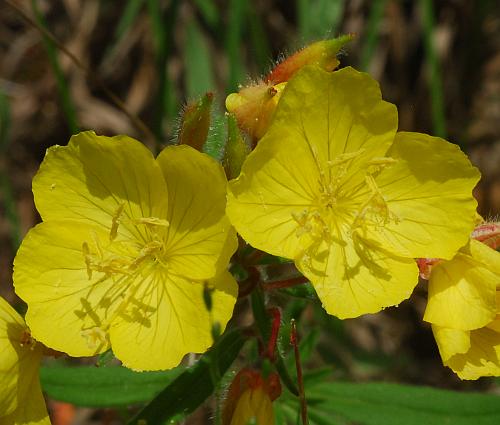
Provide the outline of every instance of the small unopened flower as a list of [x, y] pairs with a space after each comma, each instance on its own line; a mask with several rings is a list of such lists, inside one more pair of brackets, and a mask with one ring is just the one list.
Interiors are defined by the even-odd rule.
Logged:
[[[482, 376], [500, 376], [500, 253], [486, 244], [472, 238], [469, 243], [464, 247], [449, 261], [441, 261], [433, 266], [429, 277], [428, 302], [424, 319], [432, 324], [432, 329], [444, 364], [449, 367], [462, 379], [477, 379]], [[477, 231], [472, 235], [481, 238], [484, 234]]]
[[261, 138], [269, 128], [274, 112], [286, 83], [274, 85], [272, 83], [260, 82], [257, 84], [242, 88], [238, 93], [231, 93], [226, 99], [226, 108], [229, 112], [234, 114], [240, 127], [256, 140]]
[[19, 315], [4, 299], [0, 297], [0, 425], [23, 425], [27, 424], [50, 425], [50, 420], [48, 416], [39, 380], [39, 367], [43, 352], [43, 347], [33, 339], [24, 321]]
[[[75, 356], [90, 356], [112, 348], [115, 355], [128, 367], [139, 370], [167, 369], [176, 366], [187, 352], [204, 352], [212, 343], [211, 329], [216, 323], [223, 329], [231, 316], [237, 293], [237, 284], [227, 270], [228, 262], [237, 245], [235, 233], [225, 215], [226, 179], [222, 167], [214, 160], [188, 146], [167, 147], [155, 158], [141, 143], [126, 136], [105, 137], [86, 132], [73, 136], [67, 147], [55, 146], [50, 148], [33, 182], [35, 203], [43, 221], [27, 234], [15, 259], [14, 278], [16, 293], [29, 304], [26, 319], [35, 338], [51, 348]], [[210, 312], [204, 307], [203, 292], [206, 286], [212, 288], [213, 307]]]
[[233, 225], [246, 241], [254, 247], [277, 256], [293, 259], [298, 268], [312, 283], [327, 312], [342, 318], [354, 317], [397, 304], [409, 297], [418, 281], [418, 269], [414, 259], [422, 257], [452, 258], [458, 249], [466, 244], [475, 223], [477, 202], [472, 198], [472, 190], [481, 175], [457, 146], [438, 138], [412, 132], [397, 132], [397, 111], [395, 106], [382, 100], [378, 84], [366, 74], [347, 68], [330, 73], [313, 66], [301, 69], [288, 83], [279, 103], [271, 126], [256, 148], [246, 159], [239, 177], [229, 183], [227, 212]]
[[265, 379], [259, 371], [248, 369], [243, 369], [236, 375], [229, 388], [226, 401], [223, 412], [223, 425], [246, 425], [250, 424], [261, 425], [275, 425], [272, 403], [281, 393], [281, 385], [277, 374], [272, 373]]
[[253, 85], [241, 88], [238, 93], [231, 93], [226, 99], [226, 109], [235, 115], [241, 129], [248, 133], [255, 141], [263, 136], [271, 123], [278, 102], [287, 82], [303, 67], [307, 65], [316, 65], [327, 71], [332, 71], [340, 64], [337, 55], [342, 47], [354, 37], [351, 35], [344, 35], [337, 38], [318, 41], [307, 46], [295, 53], [287, 57], [273, 68], [269, 74], [261, 81]]

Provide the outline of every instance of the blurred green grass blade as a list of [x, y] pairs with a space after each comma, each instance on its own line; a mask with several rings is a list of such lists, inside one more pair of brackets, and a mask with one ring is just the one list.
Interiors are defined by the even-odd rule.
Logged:
[[9, 135], [11, 123], [11, 116], [10, 105], [9, 100], [6, 94], [0, 89], [0, 154], [6, 151], [9, 141]]
[[264, 29], [261, 19], [254, 7], [250, 7], [248, 11], [248, 19], [251, 43], [253, 48], [252, 53], [253, 59], [257, 64], [259, 72], [267, 72], [271, 66], [272, 55], [268, 37]]
[[174, 86], [168, 77], [167, 68], [167, 64], [173, 44], [173, 35], [179, 7], [181, 0], [172, 0], [165, 11], [162, 10], [162, 4], [161, 0], [148, 0], [147, 2], [155, 48], [157, 73], [158, 77], [158, 89], [155, 104], [155, 113], [153, 127], [153, 131], [157, 140], [161, 142], [167, 138], [164, 132], [164, 121], [175, 117], [174, 109], [171, 104], [176, 103]]
[[243, 60], [240, 51], [247, 9], [247, 0], [230, 0], [229, 7], [229, 19], [227, 27], [226, 40], [226, 52], [229, 64], [229, 76], [227, 84], [227, 93], [237, 91], [238, 84], [243, 83], [244, 71]]
[[111, 45], [109, 45], [104, 56], [105, 60], [109, 60], [109, 58], [114, 56], [114, 53], [120, 41], [131, 28], [135, 22], [136, 19], [143, 5], [145, 0], [128, 0], [114, 32], [113, 41]]
[[195, 5], [199, 10], [203, 16], [205, 20], [212, 29], [215, 29], [219, 22], [219, 18], [218, 11], [216, 6], [212, 0], [194, 0]]
[[239, 328], [225, 333], [209, 351], [203, 355], [195, 365], [187, 369], [169, 385], [150, 403], [131, 420], [128, 424], [138, 424], [142, 423], [153, 424], [160, 424], [165, 422], [178, 414], [185, 415], [193, 411], [205, 401], [214, 391], [218, 382], [214, 382], [211, 378], [211, 371], [212, 367], [217, 367], [219, 378], [224, 375], [240, 352], [246, 340]]
[[126, 368], [117, 366], [104, 367], [86, 366], [71, 367], [58, 365], [42, 367], [40, 371], [40, 377], [43, 390], [53, 399], [84, 407], [114, 407], [147, 402], [157, 395], [166, 385], [170, 383], [185, 370], [182, 366], [168, 371], [144, 372], [135, 372]]
[[10, 237], [14, 253], [21, 243], [21, 233], [20, 222], [10, 179], [6, 170], [6, 162], [3, 157], [6, 152], [10, 139], [11, 116], [9, 99], [1, 89], [0, 92], [0, 177], [0, 192], [2, 195], [0, 198], [4, 205], [5, 215], [10, 227]]
[[[44, 35], [42, 35], [43, 42], [51, 67], [56, 79], [58, 90], [62, 105], [63, 110], [70, 132], [74, 134], [79, 132], [79, 127], [77, 123], [76, 112], [70, 93], [67, 81], [61, 68], [57, 54], [57, 48], [49, 38]], [[31, 3], [36, 23], [45, 30], [49, 30], [44, 17], [38, 6], [37, 0], [32, 0]]]
[[370, 14], [369, 15], [366, 33], [360, 57], [360, 70], [367, 71], [369, 67], [377, 46], [379, 36], [380, 24], [384, 14], [386, 4], [387, 0], [374, 0], [371, 4]]
[[[306, 391], [308, 402], [308, 408], [311, 419], [325, 417], [340, 417], [351, 423], [363, 425], [440, 425], [444, 424], [463, 425], [497, 425], [500, 421], [500, 398], [496, 395], [457, 392], [427, 387], [385, 383], [314, 382], [309, 381]], [[298, 400], [285, 395], [280, 401], [291, 407], [298, 408]]]
[[420, 6], [422, 15], [423, 31], [426, 61], [430, 74], [430, 91], [433, 127], [434, 135], [441, 137], [446, 138], [447, 134], [444, 107], [442, 81], [440, 65], [433, 39], [434, 29], [435, 25], [434, 18], [434, 9], [432, 0], [420, 0]]
[[5, 210], [5, 215], [8, 221], [10, 228], [10, 234], [12, 245], [14, 252], [18, 249], [22, 240], [20, 222], [12, 188], [11, 182], [5, 171], [4, 166], [0, 164], [0, 192], [2, 193], [2, 197], [0, 198], [3, 202]]
[[214, 90], [215, 86], [210, 51], [205, 38], [196, 20], [193, 20], [187, 24], [186, 33], [186, 39], [184, 48], [185, 72], [187, 94], [189, 99], [197, 98], [207, 92]]
[[345, 6], [345, 0], [297, 0], [296, 3], [298, 26], [298, 33], [301, 44], [320, 39], [337, 34]]

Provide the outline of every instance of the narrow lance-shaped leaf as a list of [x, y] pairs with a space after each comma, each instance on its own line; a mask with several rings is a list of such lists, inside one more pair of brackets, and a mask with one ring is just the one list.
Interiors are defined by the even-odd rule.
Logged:
[[244, 345], [245, 339], [241, 331], [236, 329], [225, 333], [209, 351], [201, 357], [197, 364], [189, 368], [169, 385], [152, 401], [131, 420], [129, 424], [141, 423], [156, 424], [162, 423], [179, 414], [187, 414], [193, 411], [200, 405], [214, 392], [217, 382], [213, 382], [213, 368], [217, 367], [219, 379], [224, 375]]
[[[498, 396], [455, 392], [425, 387], [420, 387], [396, 384], [382, 383], [312, 382], [308, 380], [307, 395], [311, 424], [323, 424], [322, 418], [336, 418], [341, 417], [349, 423], [353, 422], [362, 425], [419, 425], [423, 424], [432, 425], [452, 424], [457, 425], [495, 425], [500, 423], [500, 405]], [[298, 409], [298, 399], [284, 396], [281, 401], [287, 408]]]
[[104, 407], [125, 406], [135, 403], [143, 403], [150, 400], [183, 371], [183, 366], [168, 371], [142, 372], [135, 372], [123, 367], [99, 367], [91, 366], [71, 367], [56, 365], [41, 368], [40, 376], [43, 389], [50, 398], [57, 400], [71, 403], [78, 406], [89, 407]]

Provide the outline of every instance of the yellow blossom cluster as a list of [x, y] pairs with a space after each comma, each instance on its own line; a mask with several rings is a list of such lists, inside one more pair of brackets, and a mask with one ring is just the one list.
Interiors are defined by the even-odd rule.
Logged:
[[[466, 380], [485, 375], [500, 375], [500, 253], [470, 236], [476, 224], [476, 203], [471, 192], [481, 176], [457, 146], [439, 138], [413, 132], [399, 132], [397, 107], [383, 100], [376, 80], [350, 67], [331, 72], [338, 64], [335, 55], [346, 40], [332, 45], [321, 44], [280, 65], [264, 82], [227, 97], [227, 107], [234, 112], [241, 128], [253, 138], [255, 148], [244, 161], [240, 176], [228, 183], [221, 164], [187, 145], [166, 147], [156, 158], [139, 142], [127, 136], [103, 137], [89, 131], [73, 136], [67, 146], [51, 146], [33, 182], [34, 200], [43, 221], [28, 232], [17, 254], [13, 268], [16, 294], [27, 303], [26, 324], [5, 301], [0, 300], [0, 337], [4, 342], [1, 355], [0, 423], [49, 423], [36, 374], [45, 347], [75, 356], [92, 356], [110, 349], [125, 366], [137, 370], [161, 370], [177, 366], [186, 353], [203, 353], [213, 342], [214, 324], [223, 330], [230, 319], [239, 290], [227, 267], [238, 246], [236, 232], [254, 248], [292, 260], [300, 272], [310, 280], [327, 312], [341, 318], [355, 317], [398, 304], [409, 297], [418, 281], [419, 271], [415, 258], [439, 258], [429, 277], [429, 301], [424, 319], [431, 323], [444, 362]], [[224, 423], [237, 424], [253, 419], [267, 424], [273, 398], [258, 373], [248, 372], [246, 383], [239, 388]], [[19, 400], [28, 397], [35, 400], [27, 410]], [[210, 288], [211, 300], [209, 309], [203, 295]]]

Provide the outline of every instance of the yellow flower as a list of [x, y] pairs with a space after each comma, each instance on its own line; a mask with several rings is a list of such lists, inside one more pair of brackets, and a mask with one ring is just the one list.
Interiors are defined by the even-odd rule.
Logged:
[[462, 379], [476, 379], [482, 376], [500, 376], [500, 253], [482, 243], [472, 239], [468, 245], [460, 250], [452, 260], [439, 263], [432, 268], [429, 281], [428, 300], [424, 320], [431, 322], [434, 335], [444, 364], [449, 367]]
[[327, 312], [342, 318], [354, 317], [367, 313], [373, 313], [408, 298], [417, 282], [418, 270], [413, 258], [423, 257], [451, 258], [459, 248], [465, 244], [474, 225], [476, 203], [470, 194], [480, 176], [458, 147], [441, 139], [417, 133], [397, 132], [397, 112], [395, 106], [382, 100], [378, 84], [366, 74], [347, 68], [330, 74], [316, 67], [304, 67], [288, 84], [281, 97], [271, 127], [244, 163], [239, 178], [229, 184], [227, 213], [239, 233], [254, 247], [275, 255], [292, 259], [303, 274], [311, 280]]
[[[29, 304], [26, 320], [35, 338], [51, 348], [76, 356], [89, 356], [112, 348], [116, 356], [128, 367], [138, 370], [166, 369], [176, 366], [187, 352], [204, 352], [212, 344], [211, 325], [217, 321], [223, 329], [231, 316], [237, 293], [236, 283], [226, 269], [238, 241], [224, 213], [226, 180], [222, 167], [211, 158], [187, 146], [166, 147], [156, 160], [142, 144], [126, 136], [105, 137], [85, 132], [72, 137], [67, 147], [54, 146], [50, 148], [33, 182], [35, 202], [43, 221], [28, 233], [15, 259], [14, 278], [16, 293]], [[213, 286], [213, 309], [208, 313], [203, 301], [204, 285]]]
[[279, 377], [273, 373], [266, 378], [263, 377], [260, 372], [245, 368], [236, 375], [229, 388], [223, 412], [222, 419], [223, 425], [246, 425], [250, 424], [261, 425], [275, 425], [272, 403], [281, 393], [281, 388]]
[[0, 297], [0, 425], [15, 425], [19, 424], [28, 425], [51, 425], [47, 412], [39, 381], [39, 367], [43, 348], [31, 338], [29, 331], [23, 320], [17, 313], [4, 299]]

